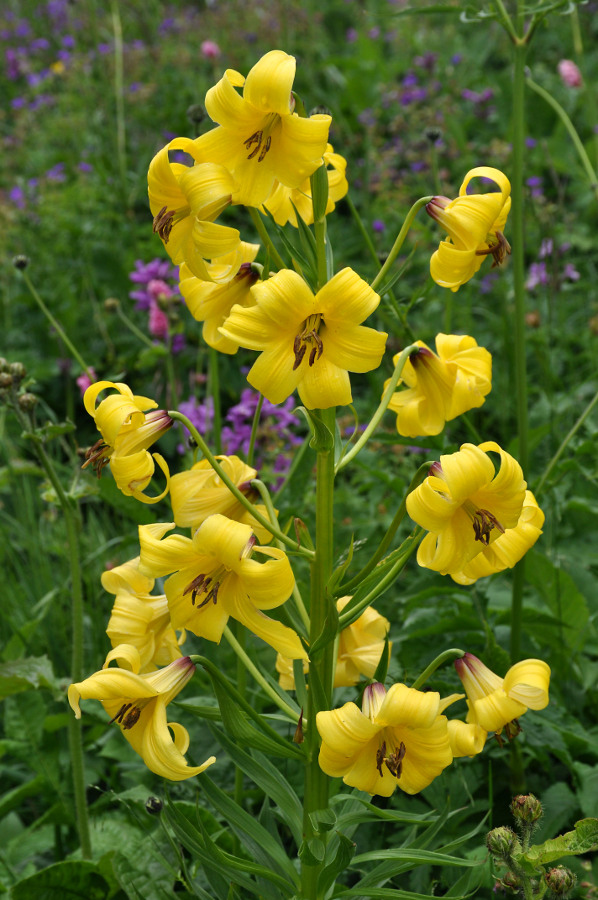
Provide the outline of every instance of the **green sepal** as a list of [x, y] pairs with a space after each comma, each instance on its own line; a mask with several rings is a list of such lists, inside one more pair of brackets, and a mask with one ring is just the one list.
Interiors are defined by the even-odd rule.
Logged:
[[514, 860], [527, 874], [532, 875], [542, 866], [553, 862], [565, 856], [585, 854], [598, 849], [598, 818], [585, 818], [575, 823], [574, 830], [547, 841], [539, 845], [530, 847], [527, 851], [514, 856]]
[[[212, 662], [202, 657], [193, 657], [209, 674], [217, 697], [224, 726], [234, 739], [245, 745], [254, 747], [276, 756], [303, 760], [304, 756], [299, 747], [285, 740], [270, 726], [265, 721], [241, 695], [232, 684]], [[251, 718], [259, 725], [259, 731], [250, 724]]]
[[374, 674], [373, 679], [376, 682], [384, 683], [387, 675], [388, 667], [390, 660], [390, 642], [389, 642], [388, 633], [385, 638], [384, 647]]
[[334, 446], [334, 436], [325, 424], [313, 412], [308, 410], [303, 405], [295, 408], [294, 412], [300, 412], [305, 418], [309, 426], [312, 433], [312, 437], [309, 444], [311, 448], [318, 452], [332, 450]]
[[308, 118], [308, 114], [303, 101], [300, 95], [296, 91], [291, 91], [291, 96], [293, 97], [295, 105], [293, 111], [301, 118]]
[[[336, 836], [338, 840], [335, 854], [331, 860], [320, 873], [317, 886], [318, 890], [318, 896], [324, 896], [328, 890], [335, 882], [337, 878], [349, 865], [356, 849], [356, 844], [347, 836], [339, 832]], [[334, 846], [332, 843], [329, 847], [329, 851]]]
[[310, 180], [311, 184], [314, 223], [325, 219], [329, 193], [329, 186], [327, 168], [324, 162], [311, 176]]
[[316, 866], [323, 862], [325, 855], [325, 844], [320, 838], [314, 837], [307, 841], [303, 841], [298, 851], [298, 855], [304, 865], [309, 866]]

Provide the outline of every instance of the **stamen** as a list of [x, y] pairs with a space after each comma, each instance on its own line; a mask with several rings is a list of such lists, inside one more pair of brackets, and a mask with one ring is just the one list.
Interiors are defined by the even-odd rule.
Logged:
[[81, 466], [84, 468], [91, 464], [99, 479], [101, 477], [102, 471], [109, 461], [109, 448], [103, 439], [99, 439], [95, 444], [86, 451], [85, 456], [85, 463]]
[[495, 527], [501, 534], [505, 534], [505, 529], [494, 515], [489, 511], [485, 509], [478, 509], [473, 516], [473, 527], [476, 541], [480, 541], [487, 547], [490, 541], [490, 534]]
[[197, 596], [205, 593], [206, 595], [202, 602], [198, 604], [196, 608], [198, 611], [208, 604], [211, 599], [215, 605], [217, 602], [218, 593], [220, 586], [220, 581], [215, 578], [206, 575], [202, 573], [195, 578], [183, 591], [183, 597], [191, 591], [191, 601], [193, 606], [195, 606]]
[[268, 136], [264, 146], [262, 149], [258, 158], [258, 162], [262, 162], [269, 150], [271, 145], [271, 138], [272, 137]]
[[386, 755], [386, 742], [384, 741], [377, 751], [376, 756], [376, 763], [377, 769], [381, 777], [383, 774], [382, 769], [382, 765], [385, 761]]
[[390, 773], [397, 779], [401, 778], [402, 768], [402, 762], [406, 753], [405, 743], [401, 741], [398, 749], [393, 751], [388, 757], [386, 754], [387, 748], [386, 741], [383, 741], [376, 754], [376, 767], [381, 777], [383, 776], [382, 765], [385, 764]]
[[303, 324], [303, 330], [294, 337], [293, 349], [295, 356], [295, 361], [293, 367], [293, 372], [299, 367], [306, 353], [308, 344], [312, 345], [308, 359], [308, 363], [311, 368], [314, 365], [315, 361], [321, 357], [324, 349], [322, 340], [318, 332], [320, 324], [322, 318], [321, 314], [313, 314], [306, 319]]
[[475, 251], [476, 255], [484, 256], [492, 254], [493, 258], [492, 268], [496, 267], [502, 264], [506, 256], [511, 254], [511, 246], [501, 232], [497, 231], [495, 234], [496, 241], [491, 235], [487, 240], [488, 246], [484, 249], [478, 249]]
[[175, 210], [168, 211], [167, 207], [165, 205], [153, 219], [153, 232], [158, 234], [161, 239], [166, 243], [168, 242], [174, 222]]
[[122, 723], [123, 730], [129, 730], [136, 724], [140, 717], [141, 713], [141, 709], [135, 705], [128, 713], [124, 719]]
[[251, 159], [255, 157], [260, 149], [262, 142], [263, 131], [260, 130], [256, 132], [248, 139], [244, 142], [246, 149], [250, 149], [255, 142], [256, 146], [253, 150], [247, 157], [247, 159]]
[[110, 721], [108, 724], [111, 724], [115, 722], [121, 723], [124, 716], [128, 710], [132, 707], [133, 703], [124, 703], [114, 717]]

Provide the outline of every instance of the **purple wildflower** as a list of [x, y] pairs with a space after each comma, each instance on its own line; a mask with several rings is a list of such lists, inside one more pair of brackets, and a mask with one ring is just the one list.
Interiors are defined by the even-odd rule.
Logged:
[[577, 271], [572, 263], [567, 263], [563, 272], [562, 278], [575, 282], [578, 281], [580, 277], [580, 273]]
[[545, 262], [531, 263], [528, 276], [525, 286], [527, 290], [534, 290], [537, 286], [548, 284], [549, 278]]
[[354, 28], [350, 28], [346, 30], [345, 39], [347, 43], [355, 43], [358, 38], [358, 31]]
[[383, 233], [386, 227], [385, 222], [379, 219], [374, 219], [372, 222], [372, 228], [375, 233]]

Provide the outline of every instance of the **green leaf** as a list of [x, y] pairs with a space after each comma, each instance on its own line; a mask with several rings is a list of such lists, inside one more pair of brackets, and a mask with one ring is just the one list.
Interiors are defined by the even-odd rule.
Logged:
[[[337, 890], [335, 893], [335, 900], [342, 897], [368, 897], [374, 900], [437, 900], [437, 895], [426, 895], [409, 891], [405, 891], [394, 888], [363, 888], [358, 887], [345, 890]], [[454, 900], [465, 900], [471, 894], [463, 894], [452, 898]]]
[[109, 884], [100, 873], [95, 863], [84, 861], [68, 861], [54, 864], [19, 882], [12, 887], [11, 894], [12, 900], [30, 900], [34, 898], [38, 900], [70, 900], [76, 898], [83, 900], [105, 900], [109, 893]]
[[52, 664], [46, 655], [39, 657], [30, 657], [7, 662], [0, 665], [0, 700], [10, 695], [33, 689], [44, 688], [59, 690], [59, 685], [53, 671]]
[[331, 830], [335, 827], [337, 821], [337, 817], [333, 809], [329, 807], [324, 809], [315, 811], [309, 814], [310, 820], [315, 831], [320, 834]]
[[584, 763], [578, 762], [573, 762], [573, 768], [580, 780], [579, 803], [582, 811], [586, 816], [590, 816], [598, 810], [598, 765], [590, 766]]
[[309, 653], [310, 659], [313, 661], [324, 648], [334, 640], [338, 631], [339, 615], [336, 604], [332, 598], [327, 597], [328, 609], [324, 623], [321, 631], [310, 646]]
[[326, 209], [328, 203], [329, 187], [327, 168], [324, 162], [311, 176], [311, 185], [314, 221], [317, 222], [325, 219]]
[[297, 218], [297, 225], [298, 233], [303, 251], [311, 269], [315, 270], [317, 266], [316, 245], [315, 238], [310, 228], [303, 220], [299, 214], [295, 206], [291, 201], [294, 210]]
[[332, 595], [344, 577], [344, 576], [352, 561], [354, 552], [354, 537], [352, 534], [350, 544], [342, 563], [333, 571], [327, 583], [326, 588]]
[[555, 565], [547, 558], [537, 551], [532, 551], [526, 555], [526, 579], [535, 586], [554, 616], [559, 620], [554, 630], [554, 644], [557, 648], [565, 646], [574, 653], [581, 650], [588, 636], [587, 626], [589, 618], [589, 611], [585, 598], [580, 592], [571, 576], [563, 569]]
[[299, 412], [304, 416], [310, 428], [312, 435], [309, 446], [316, 451], [323, 451], [332, 450], [334, 446], [334, 437], [326, 425], [321, 420], [314, 411], [310, 411], [302, 406], [295, 407], [294, 412]]
[[31, 439], [44, 443], [58, 436], [71, 433], [75, 430], [75, 424], [69, 421], [58, 423], [53, 423], [49, 421], [42, 426], [35, 428], [33, 432], [23, 431], [22, 438]]
[[[355, 852], [356, 844], [345, 835], [339, 832], [336, 836], [338, 841], [335, 853], [330, 862], [326, 865], [319, 875], [317, 887], [319, 896], [324, 896], [326, 892], [335, 882], [338, 876], [348, 867]], [[330, 855], [330, 848], [335, 845], [331, 842], [328, 855]]]
[[320, 838], [314, 837], [307, 841], [303, 841], [298, 851], [298, 855], [302, 862], [306, 866], [316, 866], [323, 862], [325, 855], [325, 844]]
[[379, 808], [355, 792], [354, 794], [338, 794], [332, 801], [333, 805], [348, 804], [353, 808], [356, 802], [361, 808], [358, 812], [351, 808], [350, 812], [341, 814], [338, 819], [338, 827], [343, 829], [350, 824], [360, 824], [370, 822], [391, 821], [399, 824], [426, 825], [436, 823], [438, 815], [424, 813], [420, 814], [398, 810]]
[[598, 848], [598, 818], [586, 818], [575, 823], [574, 830], [536, 846], [532, 846], [527, 852], [519, 854], [515, 857], [516, 862], [529, 874], [535, 874], [541, 866], [551, 863], [565, 856], [585, 854]]
[[384, 647], [373, 677], [375, 682], [384, 683], [387, 675], [388, 667], [390, 660], [390, 642], [389, 642], [388, 633], [385, 638]]

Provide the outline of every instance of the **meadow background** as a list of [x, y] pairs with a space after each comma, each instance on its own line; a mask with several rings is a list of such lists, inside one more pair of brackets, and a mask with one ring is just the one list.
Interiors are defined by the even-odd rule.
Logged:
[[[0, 215], [3, 243], [0, 283], [3, 370], [22, 362], [40, 426], [51, 423], [46, 448], [83, 518], [80, 536], [85, 592], [85, 668], [90, 673], [100, 668], [109, 647], [105, 630], [113, 599], [101, 589], [100, 573], [136, 554], [136, 525], [167, 515], [121, 496], [108, 473], [100, 480], [80, 468], [83, 453], [97, 438], [81, 403], [81, 366], [44, 315], [11, 258], [24, 254], [31, 283], [98, 378], [122, 381], [166, 408], [181, 407], [210, 436], [208, 351], [178, 295], [176, 274], [150, 224], [146, 176], [151, 157], [175, 135], [195, 136], [208, 128], [202, 105], [206, 90], [230, 67], [246, 73], [262, 54], [275, 47], [297, 56], [296, 88], [308, 108], [324, 107], [333, 114], [331, 142], [347, 160], [350, 191], [382, 262], [412, 202], [428, 193], [455, 196], [466, 170], [480, 164], [511, 171], [511, 63], [508, 37], [480, 4], [387, 2], [218, 0], [207, 2], [7, 0], [0, 11]], [[488, 827], [506, 823], [512, 790], [534, 790], [546, 807], [537, 840], [545, 839], [598, 811], [598, 470], [596, 413], [590, 412], [544, 479], [557, 448], [598, 392], [597, 189], [587, 177], [573, 142], [553, 108], [530, 91], [527, 100], [525, 228], [530, 465], [526, 476], [547, 516], [543, 536], [527, 557], [522, 654], [546, 659], [552, 667], [551, 705], [540, 714], [528, 712], [519, 744], [525, 781], [512, 784], [509, 750], [494, 746], [480, 758], [444, 772], [422, 795], [376, 802], [420, 813], [443, 803], [447, 792], [461, 812], [446, 822], [444, 836], [462, 840], [460, 853], [484, 856], [483, 831], [463, 840], [489, 810]], [[70, 780], [64, 691], [70, 672], [70, 585], [64, 521], [54, 492], [8, 403], [0, 406], [1, 720], [0, 891], [25, 900], [35, 887], [19, 883], [77, 851]], [[415, 447], [397, 436], [392, 415], [338, 486], [338, 531], [361, 542], [380, 539], [423, 456], [453, 451], [476, 432], [517, 456], [513, 344], [512, 266], [492, 271], [489, 264], [454, 295], [429, 279], [429, 258], [441, 236], [433, 222], [420, 214], [398, 261], [397, 302], [381, 304], [378, 324], [390, 333], [382, 369], [362, 378], [354, 395], [364, 420], [392, 371], [391, 356], [415, 337], [430, 344], [438, 331], [470, 333], [494, 355], [493, 389], [483, 408]], [[90, 882], [88, 897], [170, 897], [176, 883], [176, 852], [162, 824], [145, 809], [150, 795], [196, 804], [194, 781], [164, 787], [89, 704], [84, 731], [93, 849], [110, 892]], [[465, 587], [417, 567], [414, 559], [401, 579], [375, 606], [391, 621], [392, 676], [408, 680], [426, 665], [433, 647], [461, 646], [504, 674], [508, 661], [511, 572]], [[563, 4], [538, 27], [527, 61], [534, 79], [567, 111], [595, 168], [598, 164], [598, 3]], [[287, 403], [282, 411], [265, 410], [260, 430], [261, 477], [276, 485], [307, 436], [304, 422]], [[221, 357], [221, 396], [229, 453], [251, 423], [255, 403], [243, 376], [251, 354]], [[370, 281], [377, 272], [347, 203], [341, 200], [328, 225], [337, 269], [348, 264]], [[302, 467], [275, 498], [282, 515], [309, 515], [312, 488], [309, 469]], [[219, 751], [208, 723], [183, 716], [187, 695], [180, 710], [199, 760]], [[422, 865], [410, 877], [410, 890], [445, 893], [451, 878]], [[173, 465], [190, 457], [184, 434], [172, 429], [159, 448]], [[598, 866], [573, 861], [582, 883], [575, 896], [596, 897]], [[159, 276], [172, 288], [160, 318], [150, 300], [146, 283]], [[258, 239], [245, 211], [229, 208], [222, 221], [239, 226], [245, 241]], [[562, 59], [576, 62], [582, 83], [566, 84], [557, 68]], [[214, 706], [208, 680], [194, 680], [195, 705]], [[451, 668], [438, 673], [439, 690], [459, 689]], [[233, 783], [232, 765], [210, 770], [224, 788]], [[274, 652], [256, 642], [251, 651], [273, 669]], [[389, 822], [383, 837], [388, 847], [400, 840], [400, 827]], [[201, 814], [215, 834], [222, 824], [206, 805]], [[493, 880], [489, 870], [478, 896], [489, 896]], [[200, 652], [215, 658], [216, 648], [206, 643]]]

